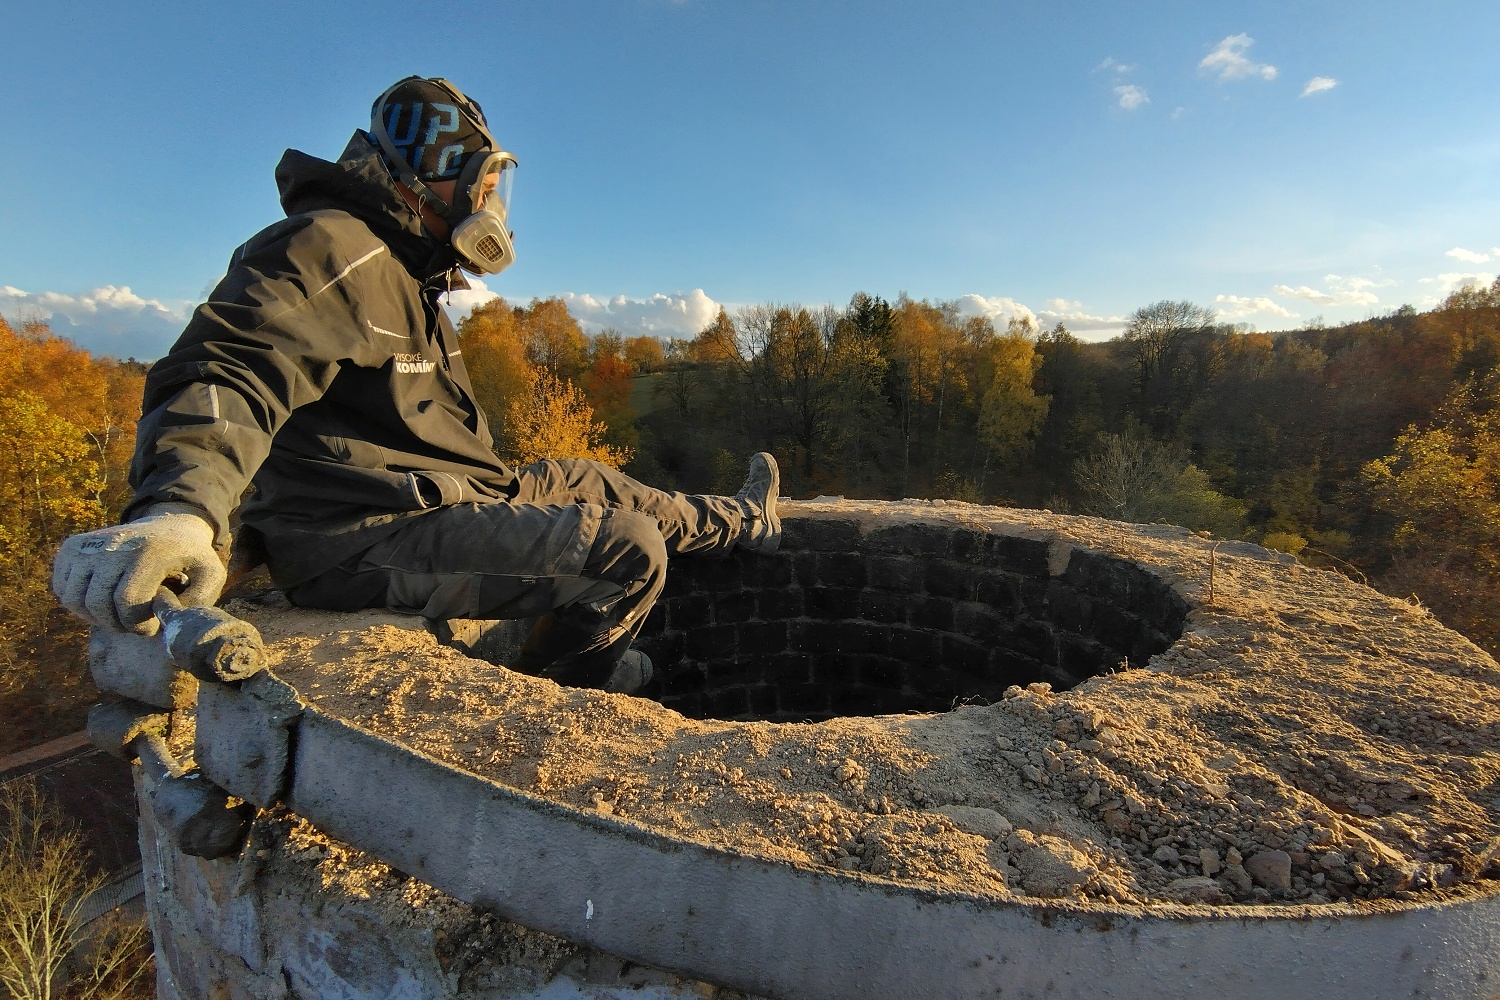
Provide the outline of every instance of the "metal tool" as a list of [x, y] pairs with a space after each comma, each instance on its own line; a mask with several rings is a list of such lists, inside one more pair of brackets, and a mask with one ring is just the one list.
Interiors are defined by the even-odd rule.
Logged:
[[136, 701], [124, 700], [95, 706], [89, 713], [87, 732], [94, 745], [129, 762], [139, 759], [151, 781], [151, 796], [157, 821], [168, 831], [177, 847], [186, 854], [209, 859], [222, 858], [239, 851], [255, 814], [255, 808], [246, 802], [230, 807], [227, 793], [198, 773], [188, 773], [170, 751], [164, 739], [169, 715]]
[[161, 587], [153, 602], [153, 609], [162, 626], [162, 640], [172, 659], [177, 665], [202, 681], [232, 682], [244, 680], [265, 669], [266, 662], [261, 636], [255, 627], [216, 607], [185, 607], [171, 590]]

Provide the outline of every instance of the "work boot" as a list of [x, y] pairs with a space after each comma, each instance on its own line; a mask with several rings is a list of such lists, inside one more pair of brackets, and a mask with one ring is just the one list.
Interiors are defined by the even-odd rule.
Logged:
[[747, 480], [734, 498], [740, 503], [744, 515], [740, 534], [736, 541], [737, 547], [769, 555], [778, 549], [781, 538], [781, 525], [776, 509], [779, 486], [779, 471], [775, 458], [769, 452], [759, 452], [750, 458]]
[[597, 633], [596, 625], [570, 608], [542, 616], [536, 623], [527, 638], [513, 667], [519, 672], [546, 678], [564, 686], [598, 689], [613, 693], [636, 694], [650, 682], [654, 674], [652, 662], [645, 653], [628, 647], [633, 638], [627, 629], [616, 626]]
[[653, 664], [649, 657], [642, 651], [635, 649], [628, 649], [612, 672], [602, 689], [607, 692], [632, 695], [643, 689], [653, 677]]

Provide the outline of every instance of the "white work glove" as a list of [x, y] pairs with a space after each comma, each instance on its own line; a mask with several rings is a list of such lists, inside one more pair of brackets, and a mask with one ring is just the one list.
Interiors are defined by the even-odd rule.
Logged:
[[155, 513], [129, 523], [75, 535], [64, 541], [54, 562], [52, 588], [64, 607], [97, 627], [152, 636], [159, 626], [152, 609], [152, 601], [163, 582], [187, 580], [181, 599], [185, 605], [209, 606], [218, 598], [227, 575], [213, 546], [214, 528], [204, 517], [189, 513], [171, 511]]

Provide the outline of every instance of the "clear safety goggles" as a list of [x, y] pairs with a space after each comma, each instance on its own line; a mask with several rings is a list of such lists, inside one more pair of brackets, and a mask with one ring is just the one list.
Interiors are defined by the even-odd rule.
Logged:
[[[454, 204], [450, 211], [450, 242], [464, 268], [475, 274], [497, 274], [514, 262], [513, 238], [508, 222], [512, 185], [516, 160], [511, 154], [497, 151], [471, 157], [460, 176], [455, 189]], [[490, 187], [489, 178], [493, 176], [496, 182]]]
[[[510, 153], [499, 151], [472, 157], [458, 179], [455, 194], [456, 207], [462, 206], [467, 216], [483, 211], [498, 214], [502, 220], [508, 219], [515, 170], [518, 160]], [[487, 183], [490, 176], [496, 176], [497, 180], [492, 186]]]

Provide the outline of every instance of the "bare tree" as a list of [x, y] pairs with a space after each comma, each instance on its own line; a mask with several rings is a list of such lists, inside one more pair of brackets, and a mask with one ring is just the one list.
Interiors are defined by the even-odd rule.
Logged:
[[1214, 489], [1206, 473], [1187, 462], [1185, 455], [1172, 446], [1150, 440], [1133, 426], [1123, 434], [1102, 434], [1094, 451], [1075, 463], [1074, 477], [1080, 493], [1084, 512], [1113, 519], [1140, 523], [1160, 521], [1233, 538], [1241, 530], [1246, 512], [1245, 504]]
[[1074, 479], [1081, 495], [1083, 512], [1120, 521], [1142, 522], [1153, 519], [1162, 505], [1163, 496], [1183, 468], [1170, 448], [1156, 443], [1138, 432], [1132, 431], [1125, 434], [1103, 434], [1093, 451], [1075, 464]]
[[1131, 345], [1138, 379], [1147, 380], [1170, 364], [1177, 350], [1185, 339], [1192, 334], [1212, 329], [1217, 318], [1212, 310], [1187, 301], [1163, 300], [1138, 309], [1133, 313], [1121, 339]]
[[671, 401], [679, 416], [686, 417], [692, 413], [695, 393], [694, 376], [692, 359], [693, 353], [691, 341], [673, 340], [668, 343], [664, 352], [663, 375], [655, 384], [652, 394], [658, 399], [664, 398]]
[[144, 955], [145, 927], [110, 914], [100, 919], [101, 926], [86, 925], [82, 904], [107, 881], [102, 874], [87, 874], [88, 853], [77, 830], [63, 819], [54, 804], [40, 793], [32, 781], [22, 779], [0, 787], [0, 987], [17, 1000], [117, 1000], [132, 995], [150, 966], [149, 955]]
[[1191, 339], [1216, 330], [1217, 315], [1214, 311], [1191, 302], [1163, 300], [1140, 308], [1133, 313], [1122, 338], [1130, 350], [1135, 370], [1135, 380], [1144, 419], [1159, 433], [1168, 432], [1169, 416], [1173, 410], [1173, 395], [1184, 360], [1184, 348]]
[[837, 405], [837, 356], [833, 348], [839, 314], [829, 306], [811, 313], [807, 308], [768, 305], [748, 307], [739, 313], [735, 322], [749, 354], [746, 372], [751, 401], [772, 430], [788, 434], [801, 452], [804, 475], [812, 476]]

